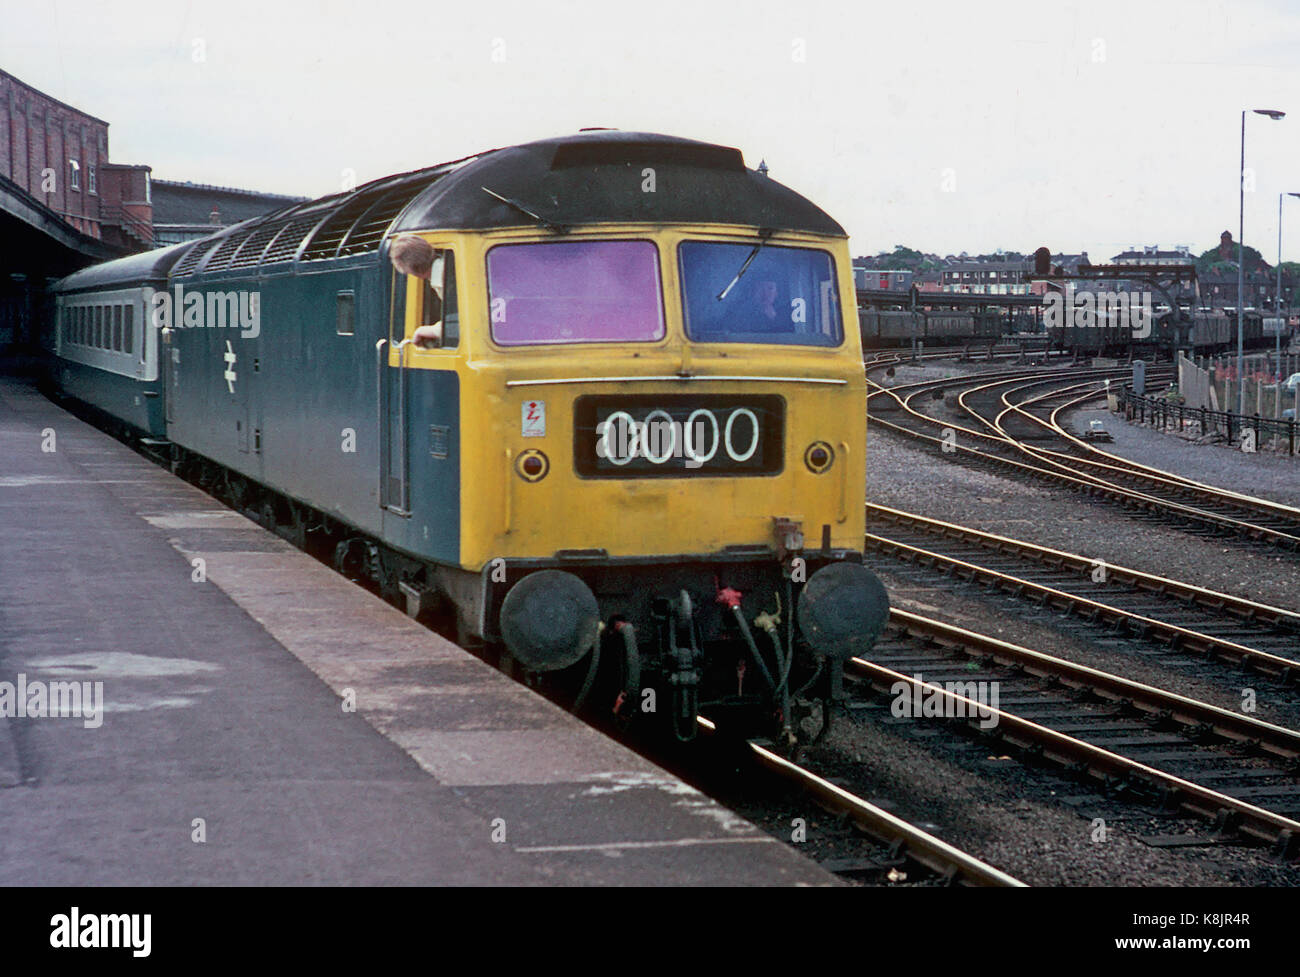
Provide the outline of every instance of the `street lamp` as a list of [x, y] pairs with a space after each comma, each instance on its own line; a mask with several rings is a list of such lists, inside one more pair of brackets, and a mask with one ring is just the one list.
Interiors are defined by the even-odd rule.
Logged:
[[1279, 194], [1279, 214], [1278, 249], [1276, 302], [1275, 302], [1278, 318], [1276, 340], [1277, 369], [1281, 374], [1281, 347], [1280, 343], [1284, 318], [1282, 310], [1282, 204], [1285, 196], [1300, 197], [1300, 193], [1289, 192]]
[[[1245, 259], [1244, 244], [1244, 190], [1245, 132], [1246, 110], [1241, 111], [1241, 161], [1239, 177], [1239, 236], [1238, 240], [1239, 260], [1237, 303], [1238, 350], [1237, 361], [1237, 381], [1239, 386], [1238, 415], [1244, 415], [1244, 263]], [[1285, 117], [1285, 112], [1268, 109], [1254, 109], [1253, 113], [1265, 116], [1276, 121]]]

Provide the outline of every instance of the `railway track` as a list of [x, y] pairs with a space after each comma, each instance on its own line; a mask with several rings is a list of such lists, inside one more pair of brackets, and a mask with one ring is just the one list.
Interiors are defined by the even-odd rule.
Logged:
[[[1064, 430], [1059, 418], [1062, 412], [1105, 393], [1100, 384], [1124, 371], [1100, 370], [1080, 382], [1078, 373], [1039, 371], [1004, 372], [906, 384], [887, 389], [877, 383], [867, 402], [872, 423], [939, 452], [947, 458], [1022, 480], [1044, 481], [1120, 505], [1133, 512], [1206, 535], [1235, 537], [1275, 545], [1291, 551], [1300, 550], [1300, 510], [1209, 486], [1096, 451]], [[924, 413], [917, 405], [927, 396], [945, 395], [950, 388], [962, 388], [956, 402], [983, 430]], [[1034, 425], [1052, 439], [1064, 438], [1072, 451], [1059, 451], [1036, 446], [1008, 431], [1013, 421]], [[1063, 395], [1067, 400], [1051, 409], [1050, 419], [1037, 418], [1025, 404], [1046, 404]], [[1026, 390], [1037, 390], [1029, 399], [1012, 404], [1009, 395]]]
[[[999, 396], [1000, 408], [990, 423], [997, 432], [1010, 440], [1025, 441], [1011, 436], [1007, 428], [1013, 417], [1033, 427], [1064, 446], [1065, 451], [1025, 446], [1026, 453], [1043, 460], [1064, 465], [1068, 470], [1085, 472], [1099, 479], [1139, 490], [1175, 503], [1191, 503], [1221, 516], [1236, 517], [1291, 536], [1300, 535], [1300, 509], [1220, 488], [1147, 466], [1104, 451], [1082, 440], [1067, 429], [1060, 419], [1064, 413], [1105, 395], [1106, 390], [1091, 383], [1053, 389], [1013, 403], [1012, 396], [1035, 386], [1030, 384], [1001, 391]], [[1034, 408], [1050, 410], [1046, 419], [1034, 412]], [[981, 414], [971, 412], [982, 421], [989, 423]], [[1064, 402], [1052, 406], [1051, 402], [1062, 398]]]
[[1300, 613], [1233, 596], [1099, 560], [875, 504], [867, 504], [866, 548], [946, 576], [978, 582], [1036, 605], [1052, 608], [1134, 637], [1161, 643], [1173, 653], [1196, 656], [1255, 671], [1291, 688], [1300, 687]]
[[[910, 880], [918, 879], [918, 873], [907, 865], [921, 866], [932, 882], [970, 886], [1022, 887], [1024, 883], [933, 835], [900, 818], [776, 752], [762, 742], [751, 740], [743, 744], [749, 759], [768, 773], [811, 797], [816, 804], [836, 816], [846, 818], [862, 833], [884, 849], [864, 861], [883, 873], [892, 869], [908, 869], [902, 874]], [[696, 721], [702, 733], [716, 734], [715, 724], [700, 716]]]
[[[876, 695], [939, 703], [949, 722], [1019, 750], [1030, 760], [1053, 764], [1099, 788], [1107, 796], [1128, 798], [1209, 822], [1217, 836], [1270, 845], [1279, 857], [1293, 860], [1300, 852], [1300, 733], [904, 611], [893, 610], [888, 629], [873, 649], [871, 661], [852, 659], [846, 676]], [[997, 683], [997, 704], [967, 695], [982, 683]]]

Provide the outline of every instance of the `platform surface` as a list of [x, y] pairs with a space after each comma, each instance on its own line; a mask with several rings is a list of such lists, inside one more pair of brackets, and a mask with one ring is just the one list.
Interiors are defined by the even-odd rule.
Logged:
[[[0, 378], [0, 681], [49, 691], [56, 682], [102, 684], [102, 715], [0, 717], [0, 884], [656, 884], [835, 884], [835, 877], [691, 788], [96, 429], [60, 409], [22, 381]], [[204, 560], [205, 581], [195, 582], [195, 559]]]

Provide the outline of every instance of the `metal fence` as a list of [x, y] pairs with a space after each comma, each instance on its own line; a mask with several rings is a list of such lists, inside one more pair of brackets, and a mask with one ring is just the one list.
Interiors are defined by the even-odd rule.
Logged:
[[1144, 423], [1149, 422], [1163, 430], [1198, 431], [1202, 437], [1216, 432], [1222, 434], [1233, 443], [1244, 433], [1253, 432], [1255, 447], [1262, 447], [1268, 439], [1278, 448], [1285, 443], [1287, 453], [1294, 456], [1300, 436], [1300, 425], [1297, 421], [1265, 418], [1258, 415], [1245, 416], [1234, 413], [1172, 403], [1163, 398], [1136, 395], [1130, 386], [1122, 386], [1118, 396], [1118, 403], [1126, 418]]

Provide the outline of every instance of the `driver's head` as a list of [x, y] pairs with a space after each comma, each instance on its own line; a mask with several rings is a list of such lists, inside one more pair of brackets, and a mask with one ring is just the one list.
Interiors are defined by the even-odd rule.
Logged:
[[775, 301], [778, 291], [777, 285], [774, 281], [767, 280], [758, 282], [756, 289], [756, 293], [759, 300], [765, 304], [769, 304]]
[[436, 251], [423, 239], [413, 235], [404, 235], [395, 239], [390, 249], [390, 260], [399, 272], [426, 280], [430, 280]]

